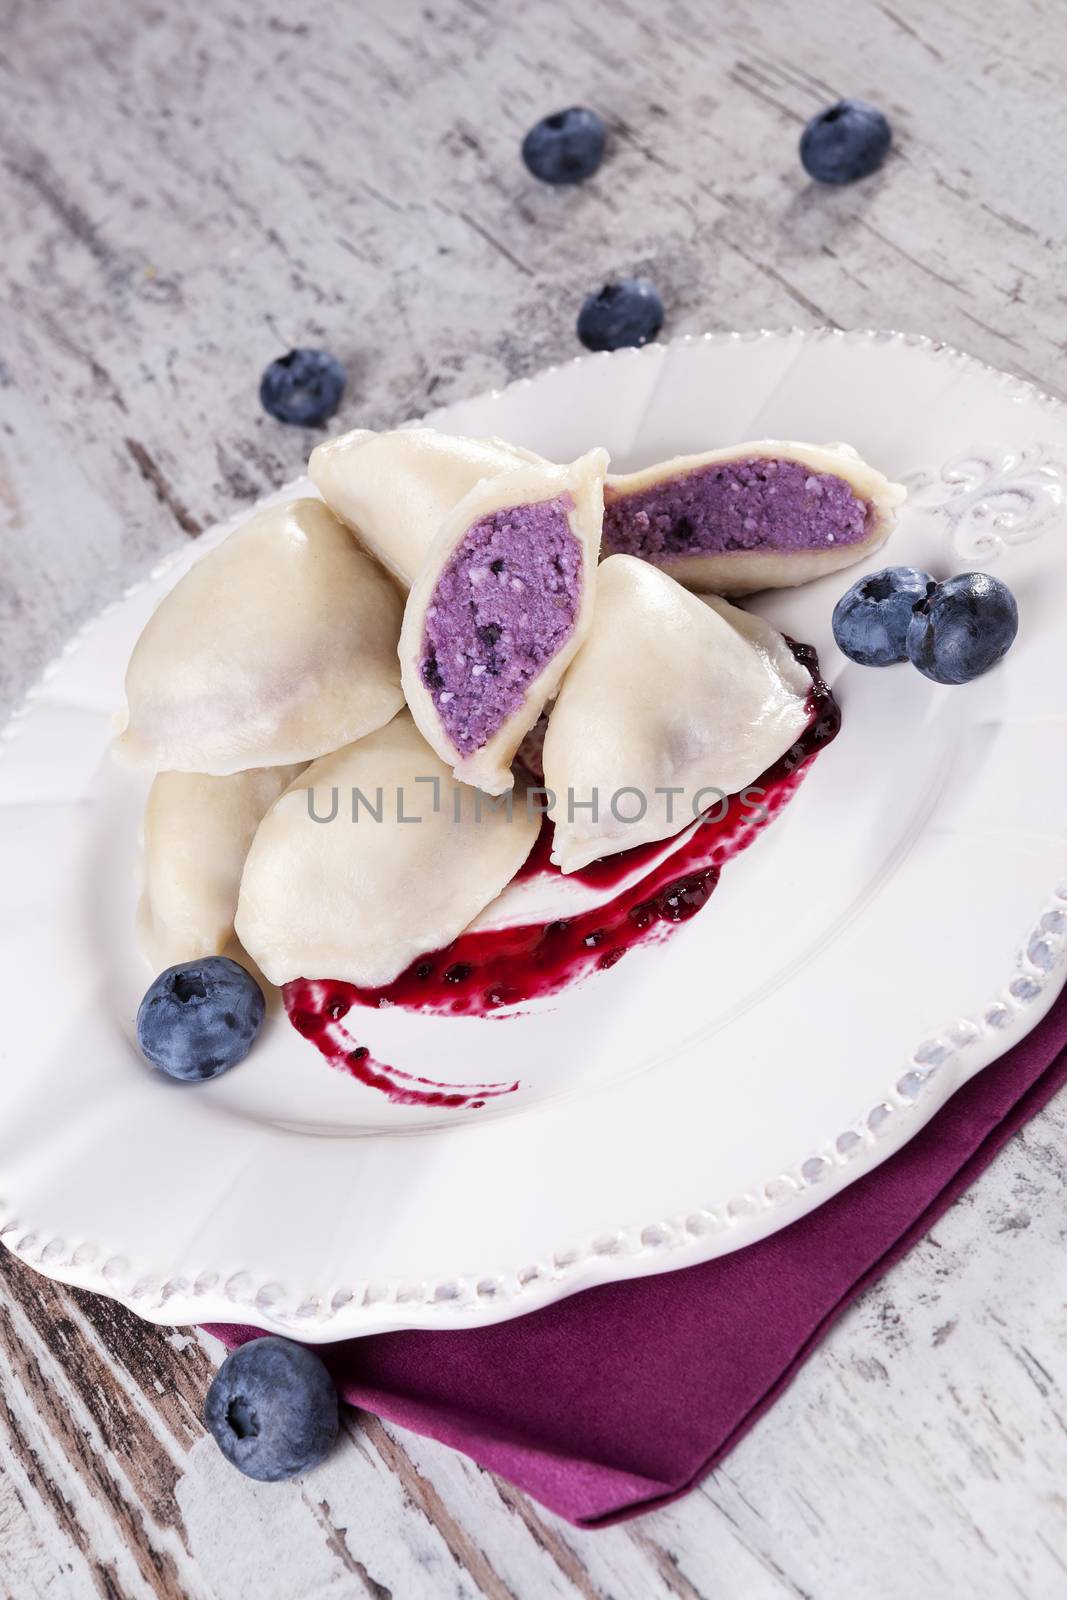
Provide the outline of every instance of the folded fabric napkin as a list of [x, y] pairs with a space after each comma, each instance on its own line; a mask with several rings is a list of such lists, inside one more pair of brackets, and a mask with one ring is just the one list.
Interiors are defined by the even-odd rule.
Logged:
[[[847, 1305], [916, 1243], [1022, 1125], [1067, 1082], [1067, 993], [1025, 1040], [970, 1082], [895, 1156], [811, 1213], [770, 1238], [703, 1265], [586, 1291], [516, 1320], [466, 1332], [404, 1332], [349, 1341], [322, 1350], [346, 1401], [461, 1450], [576, 1524], [593, 1528], [639, 1514], [686, 1492], [725, 1456], [774, 1400]], [[209, 1329], [232, 1347], [260, 1334], [256, 1328], [225, 1325]]]

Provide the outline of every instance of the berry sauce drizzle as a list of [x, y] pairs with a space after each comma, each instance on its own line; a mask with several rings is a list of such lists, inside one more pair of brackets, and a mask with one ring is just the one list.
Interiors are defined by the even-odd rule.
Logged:
[[[667, 841], [659, 840], [594, 862], [568, 876], [589, 885], [605, 888], [627, 885], [597, 907], [546, 923], [467, 931], [445, 948], [416, 958], [393, 982], [378, 988], [362, 988], [338, 981], [297, 979], [283, 987], [289, 1020], [331, 1063], [401, 1104], [476, 1109], [490, 1098], [514, 1092], [518, 1084], [447, 1085], [416, 1077], [377, 1061], [339, 1025], [357, 1007], [373, 1010], [391, 1006], [431, 1014], [488, 1017], [529, 1000], [546, 997], [618, 962], [632, 948], [664, 938], [703, 908], [715, 889], [724, 863], [749, 845], [761, 829], [785, 807], [814, 757], [838, 734], [841, 713], [819, 671], [815, 649], [788, 641], [795, 658], [811, 674], [810, 722], [797, 741], [754, 783], [719, 806], [663, 857]], [[550, 859], [551, 825], [546, 818], [536, 845], [518, 877], [560, 876]]]
[[481, 1109], [486, 1100], [516, 1092], [519, 1082], [473, 1085], [445, 1084], [409, 1073], [375, 1059], [367, 1047], [355, 1043], [342, 1024], [353, 1004], [353, 986], [330, 980], [299, 979], [283, 986], [283, 998], [290, 1021], [300, 1034], [312, 1042], [332, 1065], [366, 1086], [379, 1091], [395, 1104], [452, 1109]]

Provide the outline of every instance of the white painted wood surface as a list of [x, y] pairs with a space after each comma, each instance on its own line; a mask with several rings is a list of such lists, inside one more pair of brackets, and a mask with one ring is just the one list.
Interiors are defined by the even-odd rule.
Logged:
[[[12, 704], [71, 630], [161, 551], [299, 470], [308, 441], [258, 413], [259, 369], [290, 343], [323, 343], [346, 359], [352, 381], [339, 423], [385, 424], [572, 354], [578, 300], [608, 272], [644, 270], [662, 286], [671, 332], [787, 323], [902, 326], [938, 336], [1059, 389], [1067, 346], [1066, 11], [1040, 1], [763, 1], [732, 9], [679, 0], [545, 0], [524, 10], [487, 0], [272, 6], [265, 0], [131, 7], [116, 0], [0, 0], [0, 709]], [[369, 1419], [350, 1417], [342, 1450], [301, 1486], [255, 1487], [228, 1470], [202, 1433], [197, 1412], [219, 1349], [207, 1337], [147, 1328], [104, 1301], [60, 1291], [0, 1256], [0, 1593], [8, 1600], [101, 1596], [279, 1600], [317, 1596], [711, 1597], [915, 1600], [951, 1595], [1042, 1600], [1067, 1593], [1067, 1107], [1062, 1096], [1011, 1147], [913, 1255], [845, 1317], [782, 1400], [703, 1487], [678, 1505], [619, 1529], [579, 1534], [457, 1455]], [[879, 178], [839, 193], [811, 190], [793, 158], [802, 120], [840, 92], [875, 98], [893, 117], [898, 147]], [[535, 186], [516, 161], [520, 133], [539, 114], [577, 99], [601, 108], [612, 126], [610, 159], [594, 184], [567, 194]]]

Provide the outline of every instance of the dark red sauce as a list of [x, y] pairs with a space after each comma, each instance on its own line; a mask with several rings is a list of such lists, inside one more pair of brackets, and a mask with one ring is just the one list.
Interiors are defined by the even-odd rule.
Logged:
[[342, 1024], [352, 1005], [352, 986], [327, 980], [299, 979], [284, 985], [283, 995], [287, 1013], [295, 1029], [316, 1046], [332, 1065], [360, 1082], [385, 1094], [393, 1103], [427, 1107], [480, 1109], [488, 1099], [516, 1092], [518, 1082], [475, 1085], [443, 1084], [424, 1076], [417, 1076], [374, 1059], [367, 1047], [356, 1043]]
[[[594, 973], [614, 966], [633, 946], [661, 939], [703, 907], [715, 889], [724, 863], [749, 845], [758, 832], [786, 806], [812, 759], [837, 735], [841, 713], [819, 673], [815, 650], [789, 641], [795, 657], [811, 673], [810, 722], [801, 737], [753, 784], [718, 807], [672, 849], [663, 839], [596, 861], [569, 876], [591, 885], [611, 887], [639, 873], [637, 880], [600, 906], [552, 922], [464, 932], [447, 948], [420, 956], [388, 985], [372, 989], [326, 980], [297, 980], [284, 987], [285, 1004], [292, 1023], [337, 1066], [403, 1104], [478, 1108], [486, 1099], [514, 1092], [518, 1084], [441, 1085], [378, 1062], [342, 1028], [332, 1027], [356, 1007], [372, 1010], [388, 1006], [441, 1015], [490, 1016], [529, 1000], [549, 996]], [[539, 838], [519, 877], [559, 874], [550, 861], [551, 825], [546, 818]]]

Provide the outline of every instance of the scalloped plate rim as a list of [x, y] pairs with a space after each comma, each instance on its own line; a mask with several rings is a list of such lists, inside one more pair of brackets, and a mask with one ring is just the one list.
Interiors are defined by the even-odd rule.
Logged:
[[[245, 1321], [310, 1342], [328, 1342], [359, 1334], [417, 1327], [472, 1327], [521, 1315], [586, 1287], [694, 1264], [762, 1238], [810, 1210], [902, 1146], [959, 1087], [1026, 1034], [1051, 1007], [1067, 975], [1064, 942], [1055, 934], [1050, 965], [1037, 967], [1026, 955], [1043, 928], [1067, 906], [1067, 878], [1060, 879], [1022, 951], [1017, 972], [1006, 976], [1005, 985], [1035, 983], [1035, 991], [1013, 1006], [994, 996], [988, 1016], [999, 1007], [1007, 1012], [988, 1040], [998, 1047], [977, 1049], [974, 1038], [938, 1042], [944, 1056], [911, 1061], [884, 1099], [897, 1124], [889, 1133], [869, 1126], [848, 1149], [799, 1158], [794, 1172], [771, 1177], [752, 1208], [740, 1197], [725, 1202], [720, 1215], [699, 1206], [689, 1217], [661, 1219], [596, 1239], [584, 1254], [566, 1245], [549, 1251], [532, 1267], [490, 1267], [485, 1277], [468, 1273], [464, 1282], [443, 1277], [428, 1293], [408, 1295], [403, 1284], [393, 1284], [384, 1295], [368, 1284], [361, 1295], [339, 1288], [328, 1307], [295, 1294], [287, 1311], [272, 1303], [271, 1284], [237, 1284], [243, 1273], [206, 1269], [194, 1281], [153, 1279], [150, 1262], [123, 1261], [117, 1250], [82, 1241], [55, 1251], [56, 1238], [41, 1238], [0, 1181], [0, 1240], [22, 1260], [52, 1279], [106, 1294], [148, 1320], [166, 1324]], [[432, 411], [417, 421], [432, 425], [461, 407], [490, 404], [577, 365], [661, 358], [677, 346], [782, 339], [899, 344], [959, 362], [964, 369], [1013, 387], [1013, 397], [1062, 413], [1065, 403], [1030, 383], [926, 336], [888, 331], [791, 328], [689, 335], [634, 351], [577, 357], [492, 391]], [[193, 546], [180, 546], [81, 628], [62, 650], [61, 661], [91, 638], [94, 624], [190, 554], [210, 547], [257, 509], [252, 505], [208, 531]], [[0, 732], [8, 754], [22, 723], [31, 716], [49, 676], [48, 668]], [[257, 501], [256, 506], [306, 487], [306, 480], [297, 480]], [[910, 1075], [915, 1081], [906, 1094], [901, 1087]]]

